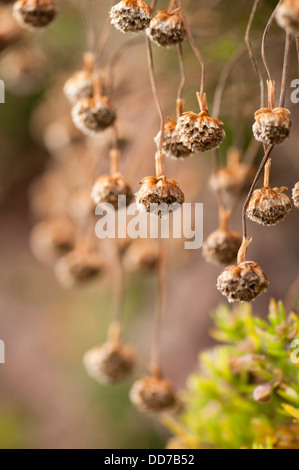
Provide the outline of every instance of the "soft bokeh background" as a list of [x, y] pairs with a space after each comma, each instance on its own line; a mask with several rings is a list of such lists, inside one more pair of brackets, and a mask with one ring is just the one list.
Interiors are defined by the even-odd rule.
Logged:
[[[0, 448], [163, 448], [168, 435], [156, 419], [139, 414], [129, 403], [128, 392], [130, 384], [113, 388], [98, 385], [88, 378], [82, 364], [82, 356], [85, 351], [105, 339], [112, 296], [112, 279], [109, 275], [95, 286], [67, 291], [58, 284], [51, 269], [35, 260], [30, 251], [28, 240], [30, 231], [35, 221], [28, 204], [28, 190], [33, 180], [49, 166], [53, 157], [46, 148], [43, 128], [70, 110], [61, 90], [65, 79], [80, 65], [85, 46], [85, 34], [79, 2], [60, 1], [61, 14], [53, 26], [44, 33], [23, 33], [22, 40], [0, 54], [0, 77], [6, 82], [6, 104], [0, 106], [0, 225], [0, 337], [6, 344], [6, 365], [0, 365]], [[165, 373], [179, 388], [183, 388], [187, 375], [196, 367], [198, 352], [211, 344], [208, 333], [211, 323], [209, 314], [218, 303], [223, 301], [215, 286], [219, 268], [206, 264], [200, 250], [186, 254], [173, 245], [170, 249], [167, 310], [163, 327], [163, 364]], [[158, 130], [159, 124], [150, 89], [146, 66], [145, 48], [141, 36], [139, 44], [127, 51], [115, 73], [116, 90], [112, 101], [119, 110], [120, 122], [129, 141], [123, 156], [123, 172], [130, 177], [136, 189], [140, 178], [153, 172], [154, 136]], [[207, 62], [208, 80], [208, 95], [210, 104], [221, 71], [234, 54], [244, 47], [243, 37], [252, 2], [244, 0], [212, 0], [208, 2], [185, 0], [186, 9], [195, 36]], [[294, 209], [285, 222], [273, 229], [247, 224], [254, 240], [249, 255], [261, 264], [271, 281], [269, 291], [255, 302], [255, 310], [263, 316], [270, 297], [287, 300], [290, 309], [293, 297], [290, 290], [298, 274], [298, 212]], [[252, 115], [259, 105], [259, 87], [246, 55], [235, 68], [224, 95], [221, 114], [228, 136], [220, 151], [220, 156], [224, 162], [227, 149], [233, 144], [245, 149], [251, 137]], [[148, 358], [153, 322], [155, 287], [155, 275], [137, 276], [128, 277], [125, 312], [125, 339], [136, 345], [140, 354], [139, 374], [144, 372]], [[168, 176], [178, 179], [186, 195], [186, 201], [204, 202], [204, 236], [217, 228], [217, 203], [205, 184], [213, 166], [208, 153], [183, 162], [165, 164]], [[298, 143], [299, 107], [290, 103], [289, 87], [287, 104], [292, 110], [293, 132], [286, 144], [276, 149], [273, 155], [272, 185], [292, 188], [299, 176]], [[155, 47], [154, 52], [160, 93], [166, 114], [174, 117], [176, 89], [179, 81], [176, 51], [161, 50]], [[199, 87], [200, 69], [187, 44], [185, 48], [187, 74], [186, 109], [197, 109], [195, 93]], [[267, 53], [275, 78], [280, 81], [284, 42], [283, 32], [274, 24], [270, 35]], [[264, 1], [257, 15], [251, 39], [258, 50], [264, 26], [276, 2]], [[97, 33], [101, 32], [108, 10], [107, 1], [93, 1], [94, 15]], [[104, 63], [125, 37], [113, 30], [104, 55]], [[18, 56], [29, 66], [27, 80], [18, 77]], [[241, 200], [232, 219], [232, 227], [241, 229]], [[293, 46], [290, 80], [298, 77], [296, 52]], [[102, 171], [106, 170], [108, 161], [102, 161]], [[159, 0], [158, 5], [165, 6], [167, 2]], [[79, 151], [84, 160], [84, 146]]]

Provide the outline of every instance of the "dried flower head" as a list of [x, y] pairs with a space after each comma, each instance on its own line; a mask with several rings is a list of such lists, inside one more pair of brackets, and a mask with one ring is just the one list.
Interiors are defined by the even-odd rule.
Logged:
[[205, 152], [219, 147], [225, 137], [225, 132], [223, 128], [223, 122], [218, 119], [211, 117], [208, 111], [205, 94], [203, 97], [197, 92], [197, 96], [201, 109], [201, 113], [189, 112], [183, 113], [182, 116], [178, 119], [177, 126], [177, 131], [179, 135], [180, 142], [182, 143], [193, 152]]
[[269, 402], [273, 394], [273, 386], [270, 384], [264, 384], [257, 386], [254, 390], [253, 394], [253, 398], [256, 402], [265, 403]]
[[[183, 159], [190, 156], [191, 150], [181, 142], [180, 143], [179, 135], [177, 131], [177, 122], [168, 118], [168, 121], [164, 128], [164, 137], [162, 150], [164, 155], [171, 158], [175, 159], [179, 158]], [[160, 142], [161, 134], [161, 130], [154, 139], [158, 148]]]
[[104, 261], [101, 255], [95, 251], [88, 251], [83, 248], [76, 248], [57, 262], [55, 268], [55, 273], [58, 280], [64, 287], [70, 287], [96, 279], [103, 271], [105, 267]]
[[53, 262], [55, 261], [73, 249], [75, 240], [74, 229], [73, 223], [67, 219], [53, 219], [51, 220], [44, 221], [35, 225], [30, 236], [30, 245], [33, 253], [37, 259], [43, 262]]
[[178, 400], [172, 384], [167, 380], [157, 377], [147, 376], [135, 382], [130, 391], [130, 397], [131, 401], [140, 411], [156, 413], [174, 410], [178, 405]]
[[150, 39], [155, 43], [160, 46], [169, 47], [177, 44], [183, 42], [186, 36], [186, 32], [183, 20], [179, 15], [177, 10], [172, 11], [174, 12], [169, 12], [163, 9], [159, 9], [156, 16], [151, 20], [147, 33]]
[[137, 206], [142, 211], [157, 215], [164, 215], [179, 208], [184, 202], [184, 195], [176, 181], [171, 179], [167, 179], [166, 176], [156, 177], [151, 176], [143, 178], [139, 183], [140, 188], [136, 196]]
[[258, 110], [255, 114], [255, 122], [253, 126], [253, 133], [256, 140], [262, 142], [267, 145], [271, 145], [273, 144], [277, 145], [283, 143], [285, 139], [289, 137], [290, 132], [292, 123], [289, 117], [290, 113], [289, 109], [281, 108], [275, 108], [272, 110], [269, 108], [263, 108]]
[[[121, 209], [123, 207], [129, 206], [132, 202], [134, 197], [130, 183], [119, 173], [116, 173], [111, 176], [105, 175], [98, 178], [95, 183], [92, 190], [91, 197], [96, 205], [101, 204], [107, 203], [112, 204], [115, 210]], [[126, 196], [125, 204], [119, 207], [119, 196]]]
[[299, 5], [297, 0], [283, 0], [278, 7], [276, 13], [276, 20], [279, 25], [288, 32], [295, 34], [299, 33]]
[[86, 370], [90, 376], [100, 383], [105, 384], [117, 384], [126, 380], [131, 376], [135, 368], [137, 361], [137, 356], [134, 348], [129, 345], [124, 345], [120, 343], [116, 343], [108, 340], [106, 343], [92, 349], [85, 354], [83, 360]]
[[256, 263], [252, 261], [244, 261], [237, 265], [233, 265], [229, 266], [222, 271], [218, 278], [217, 285], [217, 289], [225, 296], [226, 296], [229, 302], [239, 301], [240, 302], [251, 302], [259, 295], [268, 288], [269, 282], [261, 267]]
[[53, 0], [17, 0], [13, 7], [13, 14], [17, 22], [23, 27], [30, 30], [38, 29], [47, 27], [55, 18], [58, 12], [58, 8]]
[[128, 272], [134, 273], [138, 273], [151, 272], [157, 267], [159, 256], [157, 245], [153, 241], [140, 239], [133, 242], [126, 250], [123, 256], [123, 264], [125, 268]]
[[233, 262], [236, 258], [242, 242], [242, 236], [239, 232], [222, 229], [220, 228], [209, 235], [203, 245], [203, 256], [205, 260], [211, 263], [218, 264], [229, 264]]
[[107, 97], [103, 97], [99, 98], [82, 98], [76, 103], [72, 110], [72, 115], [73, 121], [77, 128], [87, 135], [94, 136], [102, 132], [113, 124], [116, 118], [116, 114], [115, 110], [111, 105]]
[[266, 226], [275, 225], [286, 217], [292, 208], [290, 197], [283, 192], [288, 189], [286, 187], [278, 188], [263, 187], [263, 188], [255, 190], [248, 205], [246, 212], [247, 217], [256, 222]]
[[299, 182], [297, 182], [294, 187], [292, 191], [292, 195], [294, 204], [297, 209], [299, 209]]
[[0, 51], [5, 49], [12, 44], [13, 44], [20, 38], [20, 34], [21, 30], [12, 17], [9, 9], [5, 7], [1, 7], [0, 14]]
[[151, 21], [152, 15], [152, 9], [147, 3], [142, 0], [123, 0], [113, 6], [110, 12], [111, 23], [119, 30], [124, 33], [129, 32], [133, 32], [135, 33], [146, 29]]

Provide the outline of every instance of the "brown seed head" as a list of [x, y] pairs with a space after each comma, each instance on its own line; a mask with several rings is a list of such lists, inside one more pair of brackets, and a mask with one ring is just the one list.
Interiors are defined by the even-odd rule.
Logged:
[[17, 22], [23, 27], [30, 30], [33, 30], [47, 27], [56, 17], [58, 12], [58, 8], [53, 0], [17, 0], [13, 7], [13, 15]]
[[66, 82], [63, 90], [65, 95], [70, 102], [71, 103], [75, 104], [79, 99], [84, 98], [91, 98], [93, 95], [93, 80], [92, 75], [89, 71], [81, 70], [74, 73]]
[[218, 229], [209, 235], [203, 245], [203, 256], [207, 262], [215, 264], [229, 264], [233, 262], [237, 257], [238, 252], [242, 242], [242, 236], [239, 232], [221, 229]]
[[82, 98], [76, 103], [72, 110], [72, 115], [73, 121], [77, 128], [87, 135], [94, 136], [102, 132], [113, 124], [116, 118], [116, 114], [115, 110], [111, 105], [107, 97], [103, 97], [99, 99], [91, 98]]
[[255, 122], [253, 126], [253, 133], [256, 140], [262, 142], [267, 145], [271, 145], [273, 144], [277, 145], [283, 143], [285, 139], [289, 137], [290, 132], [292, 123], [289, 117], [290, 113], [289, 109], [281, 108], [275, 108], [272, 110], [268, 108], [262, 108], [255, 113]]
[[130, 397], [131, 401], [140, 411], [156, 413], [173, 410], [178, 406], [178, 400], [173, 385], [167, 380], [155, 377], [147, 376], [135, 382], [130, 392]]
[[297, 209], [299, 209], [299, 182], [297, 182], [294, 187], [292, 191], [292, 195], [294, 204]]
[[[171, 158], [175, 159], [179, 158], [183, 159], [190, 156], [191, 150], [184, 145], [179, 139], [179, 135], [177, 131], [177, 122], [168, 118], [168, 121], [164, 128], [164, 137], [162, 150], [164, 155]], [[155, 138], [155, 142], [158, 148], [160, 142], [161, 132], [159, 132]]]
[[199, 114], [192, 112], [186, 112], [178, 119], [177, 126], [177, 131], [179, 135], [180, 142], [192, 152], [205, 152], [219, 147], [225, 137], [225, 130], [222, 128], [223, 122], [210, 116], [206, 109]]
[[64, 287], [72, 287], [79, 284], [84, 284], [97, 278], [103, 271], [105, 266], [102, 256], [97, 252], [93, 252], [82, 249], [75, 249], [63, 257], [56, 263], [55, 272], [57, 279]]
[[279, 6], [276, 12], [276, 20], [279, 25], [288, 32], [295, 34], [299, 33], [299, 4], [297, 0], [283, 0]]
[[121, 174], [117, 173], [111, 176], [105, 175], [98, 178], [95, 183], [92, 190], [91, 197], [96, 205], [101, 204], [107, 203], [112, 204], [115, 209], [116, 210], [120, 209], [119, 205], [118, 196], [126, 196], [126, 202], [125, 206], [129, 206], [132, 202], [134, 197], [130, 183], [121, 175]]
[[[176, 181], [171, 179], [168, 179], [164, 176], [157, 178], [153, 176], [143, 178], [139, 184], [141, 186], [136, 196], [137, 205], [141, 211], [145, 211], [152, 214], [159, 215], [164, 215], [171, 211], [178, 209], [184, 202], [184, 195]], [[160, 206], [151, 206], [153, 205], [162, 205]]]
[[226, 296], [229, 302], [239, 301], [240, 302], [251, 302], [259, 295], [268, 288], [269, 282], [261, 267], [257, 263], [250, 261], [246, 261], [236, 265], [231, 265], [224, 269], [219, 275], [217, 283], [217, 289], [225, 296]]
[[152, 15], [152, 9], [147, 3], [142, 0], [123, 0], [113, 6], [110, 12], [111, 23], [119, 30], [124, 33], [129, 32], [133, 32], [135, 33], [146, 29], [151, 21]]
[[292, 208], [290, 197], [283, 192], [288, 188], [283, 187], [281, 188], [275, 188], [263, 187], [263, 188], [255, 190], [251, 198], [246, 211], [247, 217], [256, 222], [266, 226], [275, 225], [286, 217]]
[[151, 20], [147, 33], [150, 39], [159, 46], [168, 47], [175, 45], [184, 41], [186, 36], [186, 32], [183, 21], [177, 12], [175, 11], [171, 13], [163, 9], [159, 9], [156, 16]]
[[90, 350], [84, 356], [83, 361], [88, 374], [98, 382], [104, 384], [118, 384], [128, 379], [132, 374], [135, 368], [137, 361], [137, 357], [135, 349], [132, 346], [115, 343], [111, 341], [107, 341], [106, 343]]

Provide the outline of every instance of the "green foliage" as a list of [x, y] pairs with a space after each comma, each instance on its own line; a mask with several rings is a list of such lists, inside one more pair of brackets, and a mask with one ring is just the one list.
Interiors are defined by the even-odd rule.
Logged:
[[169, 443], [169, 448], [222, 448], [227, 449], [250, 448], [256, 449], [293, 448], [299, 449], [299, 365], [291, 361], [292, 342], [299, 337], [299, 318], [293, 313], [286, 317], [283, 304], [271, 300], [267, 322], [253, 316], [251, 306], [246, 303], [231, 310], [227, 305], [220, 306], [214, 314], [215, 328], [210, 332], [213, 338], [225, 344], [200, 354], [200, 370], [189, 378], [188, 389], [184, 395], [185, 408], [178, 421], [166, 416], [164, 422], [176, 436]]

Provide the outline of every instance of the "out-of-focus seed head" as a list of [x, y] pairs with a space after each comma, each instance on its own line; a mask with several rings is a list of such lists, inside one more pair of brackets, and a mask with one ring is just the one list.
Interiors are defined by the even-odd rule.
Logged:
[[72, 251], [63, 257], [56, 263], [55, 270], [56, 278], [63, 286], [68, 288], [76, 285], [85, 284], [90, 281], [97, 279], [102, 273], [105, 267], [105, 264], [102, 256], [98, 252], [77, 248]]
[[135, 349], [131, 346], [107, 341], [107, 342], [88, 351], [84, 356], [83, 361], [88, 374], [94, 379], [100, 383], [105, 384], [117, 384], [127, 380], [133, 374], [137, 361], [137, 355]]
[[21, 34], [21, 30], [12, 17], [10, 9], [6, 7], [1, 7], [0, 10], [0, 52], [16, 42], [20, 38]]
[[263, 188], [255, 190], [251, 198], [246, 211], [247, 217], [260, 224], [267, 226], [275, 225], [286, 217], [289, 213], [292, 207], [291, 200], [289, 196], [283, 193], [287, 188], [284, 187], [280, 188], [275, 188], [263, 187]]
[[113, 124], [116, 118], [116, 112], [106, 97], [102, 97], [101, 99], [89, 98], [82, 98], [76, 103], [72, 110], [72, 115], [73, 121], [77, 128], [81, 130], [85, 135], [95, 136], [102, 132]]
[[184, 195], [176, 181], [171, 179], [167, 179], [165, 176], [157, 177], [151, 176], [143, 178], [140, 183], [139, 181], [140, 188], [136, 196], [137, 205], [140, 210], [143, 211], [160, 216], [167, 215], [169, 211], [173, 211], [179, 208], [184, 202]]
[[157, 413], [174, 410], [178, 405], [178, 400], [172, 384], [167, 380], [155, 377], [147, 376], [135, 382], [130, 392], [130, 399], [134, 406], [140, 410], [138, 411], [153, 413]]
[[265, 403], [269, 402], [273, 394], [273, 386], [270, 384], [265, 384], [257, 386], [254, 390], [253, 395], [253, 397], [254, 401], [262, 403]]
[[125, 268], [128, 272], [135, 273], [141, 273], [150, 272], [154, 271], [157, 266], [159, 255], [157, 245], [153, 241], [147, 240], [137, 240], [132, 243], [127, 249], [124, 254], [123, 259], [123, 264]]
[[178, 12], [177, 11], [169, 12], [163, 9], [159, 9], [156, 16], [151, 20], [149, 27], [147, 30], [147, 34], [151, 40], [155, 43], [160, 46], [167, 47], [173, 46], [183, 42], [186, 36], [186, 32], [183, 21]]
[[131, 32], [136, 33], [140, 31], [145, 30], [148, 26], [151, 20], [152, 16], [152, 9], [147, 3], [142, 0], [123, 0], [113, 6], [110, 12], [111, 23], [115, 26], [115, 28], [124, 33]]
[[[192, 152], [189, 148], [184, 145], [180, 140], [179, 135], [177, 131], [177, 122], [168, 118], [168, 121], [164, 128], [164, 137], [162, 150], [164, 155], [171, 158], [175, 159], [179, 158], [183, 159], [190, 156]], [[161, 135], [160, 131], [155, 138], [155, 142], [158, 148], [160, 141]]]
[[253, 125], [253, 133], [256, 140], [261, 142], [267, 145], [277, 145], [283, 143], [289, 136], [292, 124], [290, 118], [289, 119], [290, 112], [288, 109], [282, 108], [275, 108], [272, 110], [269, 108], [262, 108], [255, 113], [255, 122]]
[[276, 14], [276, 20], [280, 27], [291, 33], [296, 34], [299, 32], [299, 5], [297, 0], [283, 0], [277, 9]]
[[221, 229], [218, 229], [209, 235], [203, 245], [203, 256], [207, 262], [215, 264], [229, 264], [236, 260], [238, 252], [242, 242], [242, 236], [239, 232]]
[[299, 209], [299, 182], [297, 182], [294, 187], [292, 191], [292, 195], [294, 204], [297, 209]]
[[56, 17], [58, 12], [57, 6], [53, 0], [17, 0], [13, 7], [13, 15], [16, 20], [23, 28], [31, 30], [40, 29], [47, 27]]
[[113, 205], [116, 210], [123, 208], [119, 207], [119, 203], [118, 196], [126, 196], [125, 206], [129, 206], [132, 202], [134, 197], [131, 185], [121, 174], [118, 173], [111, 176], [103, 175], [97, 179], [94, 185], [92, 190], [91, 197], [95, 204], [95, 205], [108, 203]]
[[64, 93], [68, 100], [72, 103], [76, 103], [79, 99], [84, 98], [91, 98], [93, 95], [93, 83], [92, 74], [84, 70], [81, 70], [74, 73], [66, 82], [64, 86]]
[[226, 296], [229, 302], [233, 302], [237, 301], [242, 302], [250, 302], [256, 299], [256, 297], [268, 288], [269, 282], [261, 267], [257, 263], [250, 261], [246, 261], [236, 265], [231, 265], [224, 269], [219, 275], [217, 283], [217, 289], [225, 296]]

